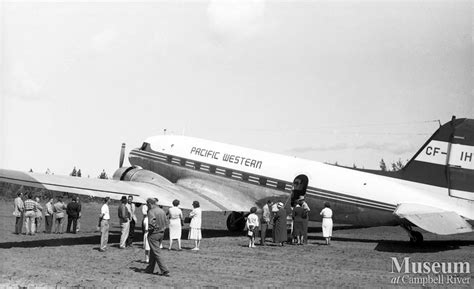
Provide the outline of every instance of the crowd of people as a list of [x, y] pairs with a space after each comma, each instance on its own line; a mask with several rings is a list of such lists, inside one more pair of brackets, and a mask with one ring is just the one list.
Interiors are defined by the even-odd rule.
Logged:
[[[146, 204], [142, 207], [143, 221], [142, 219], [143, 241], [143, 248], [145, 252], [145, 261], [148, 265], [144, 272], [153, 273], [157, 265], [162, 276], [169, 276], [169, 271], [164, 262], [159, 251], [163, 248], [162, 243], [164, 236], [165, 230], [169, 228], [169, 250], [171, 250], [173, 245], [173, 241], [176, 240], [178, 246], [177, 250], [182, 250], [181, 245], [181, 239], [182, 227], [185, 221], [182, 210], [179, 208], [180, 200], [173, 200], [172, 205], [166, 213], [158, 203], [158, 198], [148, 198]], [[121, 230], [121, 234], [119, 248], [124, 249], [133, 245], [134, 230], [137, 219], [135, 212], [137, 208], [133, 200], [133, 196], [125, 197], [124, 195], [121, 199], [121, 203], [118, 208], [118, 214]], [[189, 214], [190, 224], [190, 228], [188, 238], [194, 240], [195, 246], [191, 250], [195, 251], [199, 250], [200, 242], [202, 238], [201, 229], [202, 212], [198, 200], [192, 203], [193, 209]], [[101, 235], [100, 252], [106, 252], [108, 243], [110, 214], [109, 207], [110, 198], [106, 197], [102, 206], [99, 218], [99, 224]]]
[[79, 198], [73, 197], [71, 202], [66, 205], [63, 201], [62, 196], [58, 196], [55, 204], [53, 198], [49, 198], [44, 207], [41, 205], [39, 197], [33, 197], [32, 192], [27, 192], [24, 197], [23, 192], [18, 192], [14, 202], [14, 210], [13, 214], [16, 218], [15, 225], [15, 234], [22, 234], [25, 227], [25, 235], [34, 235], [39, 232], [42, 225], [44, 222], [44, 233], [51, 233], [62, 234], [66, 215], [67, 217], [67, 223], [66, 232], [76, 234], [80, 229], [81, 205], [79, 202]]
[[[157, 198], [149, 198], [142, 209], [143, 248], [145, 252], [145, 261], [148, 265], [144, 272], [154, 273], [156, 265], [163, 276], [169, 276], [169, 271], [160, 254], [165, 231], [169, 228], [169, 251], [173, 246], [173, 241], [176, 240], [178, 250], [182, 250], [181, 243], [182, 228], [185, 222], [189, 222], [189, 228], [188, 239], [194, 241], [194, 246], [191, 250], [196, 251], [200, 250], [202, 217], [202, 212], [198, 200], [192, 203], [193, 208], [186, 219], [179, 207], [180, 201], [175, 199], [166, 213], [159, 204]], [[257, 214], [257, 207], [252, 207], [246, 218], [245, 226], [249, 242], [247, 247], [255, 248], [256, 237], [260, 234], [260, 246], [267, 246], [268, 230], [272, 229], [272, 242], [280, 246], [288, 242], [298, 245], [307, 244], [308, 240], [307, 234], [310, 209], [303, 196], [299, 196], [295, 204], [291, 209], [291, 215], [287, 215], [287, 210], [282, 202], [273, 203], [270, 199], [263, 207], [261, 218]], [[80, 230], [81, 205], [78, 198], [74, 196], [67, 206], [63, 201], [63, 196], [58, 196], [56, 202], [50, 197], [44, 207], [40, 203], [40, 199], [29, 192], [24, 198], [20, 192], [14, 200], [15, 234], [22, 234], [23, 225], [25, 226], [27, 235], [36, 235], [44, 220], [45, 228], [45, 233], [51, 233], [62, 234], [66, 216], [67, 220], [66, 233], [76, 233]], [[133, 245], [137, 218], [136, 214], [137, 206], [133, 201], [133, 196], [123, 196], [117, 212], [121, 230], [119, 248], [124, 249]], [[101, 235], [99, 251], [103, 253], [107, 250], [111, 215], [109, 209], [110, 198], [105, 197], [100, 212], [98, 225]], [[329, 246], [332, 235], [332, 211], [328, 202], [321, 212], [323, 236]], [[287, 233], [290, 226], [290, 235]]]
[[[260, 219], [256, 216], [257, 207], [252, 207], [249, 214], [246, 218], [246, 222], [245, 226], [249, 240], [249, 247], [255, 248], [255, 239], [258, 233], [260, 233], [260, 245], [265, 247], [269, 229], [272, 228], [272, 242], [280, 246], [284, 246], [284, 244], [289, 242], [298, 245], [303, 245], [308, 243], [308, 226], [310, 209], [303, 196], [300, 196], [296, 202], [295, 206], [290, 208], [291, 214], [287, 215], [287, 210], [282, 202], [278, 202], [274, 203], [270, 200], [263, 206], [262, 215]], [[332, 218], [332, 211], [328, 202], [324, 203], [325, 208], [320, 213], [322, 220], [322, 226], [323, 236], [326, 241], [326, 245], [330, 245], [330, 240], [332, 236], [332, 229], [333, 225]]]

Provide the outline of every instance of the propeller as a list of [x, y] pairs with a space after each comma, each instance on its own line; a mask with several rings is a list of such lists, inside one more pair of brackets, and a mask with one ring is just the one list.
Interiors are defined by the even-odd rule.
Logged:
[[120, 154], [119, 164], [119, 168], [121, 168], [123, 165], [125, 154], [125, 150], [126, 144], [124, 143], [122, 143]]

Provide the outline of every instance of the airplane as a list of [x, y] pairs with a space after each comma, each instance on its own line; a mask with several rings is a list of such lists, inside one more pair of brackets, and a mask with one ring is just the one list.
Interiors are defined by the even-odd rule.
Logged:
[[310, 220], [320, 220], [319, 212], [327, 200], [332, 204], [334, 222], [364, 226], [399, 225], [406, 230], [412, 243], [421, 244], [424, 235], [413, 229], [414, 225], [434, 234], [446, 235], [471, 232], [474, 218], [474, 119], [461, 118], [457, 119], [453, 116], [452, 120], [444, 124], [429, 138], [402, 170], [395, 172], [387, 172], [343, 167], [186, 136], [174, 135], [160, 135], [147, 138], [139, 148], [132, 149], [129, 153], [130, 167], [124, 167], [125, 143], [121, 148], [119, 166], [111, 180], [82, 178], [0, 169], [0, 182], [4, 182], [45, 189], [99, 197], [109, 197], [118, 200], [124, 195], [133, 195], [136, 202], [144, 203], [147, 198], [158, 197], [160, 205], [171, 206], [173, 199], [180, 199], [182, 208], [191, 208], [192, 201], [196, 200], [200, 202], [202, 210], [231, 212], [227, 218], [227, 226], [230, 231], [244, 230], [243, 213], [255, 206], [261, 207], [269, 199], [287, 200], [285, 205], [288, 210], [298, 197], [303, 196], [311, 209], [309, 216]]

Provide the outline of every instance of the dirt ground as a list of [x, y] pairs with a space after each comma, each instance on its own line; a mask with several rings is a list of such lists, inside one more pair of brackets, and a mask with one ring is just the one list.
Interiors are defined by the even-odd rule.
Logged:
[[[414, 247], [409, 244], [407, 234], [399, 227], [357, 228], [345, 226], [336, 226], [331, 246], [325, 245], [317, 222], [309, 234], [309, 244], [304, 246], [288, 245], [281, 247], [271, 245], [252, 249], [247, 247], [247, 238], [242, 234], [230, 234], [225, 227], [226, 214], [220, 213], [203, 213], [203, 238], [200, 252], [191, 251], [192, 241], [183, 238], [183, 251], [162, 249], [162, 253], [171, 273], [171, 278], [144, 273], [144, 252], [140, 233], [133, 247], [123, 250], [118, 249], [119, 227], [116, 215], [117, 207], [111, 206], [112, 223], [108, 251], [104, 253], [97, 251], [101, 236], [96, 230], [97, 220], [100, 205], [95, 203], [83, 203], [83, 214], [80, 233], [59, 235], [40, 233], [35, 236], [14, 235], [13, 201], [1, 201], [0, 206], [0, 287], [191, 287], [338, 287], [383, 288], [391, 286], [402, 287], [421, 286], [407, 282], [396, 285], [390, 284], [393, 278], [404, 274], [392, 272], [392, 256], [401, 261], [405, 257], [410, 257], [412, 261], [469, 262], [472, 268], [474, 253], [474, 234], [439, 236], [424, 232], [425, 242], [422, 247]], [[472, 288], [472, 273], [461, 275], [469, 279], [470, 284], [446, 284], [429, 284], [429, 287]], [[183, 230], [183, 237], [187, 237], [187, 226]], [[170, 243], [166, 239], [164, 248]]]

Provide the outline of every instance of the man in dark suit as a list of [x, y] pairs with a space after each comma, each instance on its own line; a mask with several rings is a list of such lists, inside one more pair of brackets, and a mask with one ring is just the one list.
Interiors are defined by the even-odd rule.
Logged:
[[149, 208], [147, 215], [149, 223], [148, 237], [148, 241], [150, 248], [150, 255], [149, 264], [146, 268], [144, 272], [154, 274], [155, 265], [159, 265], [158, 266], [161, 272], [160, 276], [170, 277], [169, 271], [167, 267], [164, 263], [163, 259], [160, 252], [160, 244], [163, 239], [165, 230], [168, 226], [168, 220], [166, 214], [158, 205], [158, 200], [149, 198], [147, 201], [147, 205]]
[[[71, 233], [76, 234], [77, 224], [78, 217], [81, 210], [81, 207], [77, 202], [75, 197], [73, 197], [72, 200], [67, 206], [66, 210], [68, 217], [67, 229], [67, 233]], [[71, 223], [73, 227], [71, 232]]]

